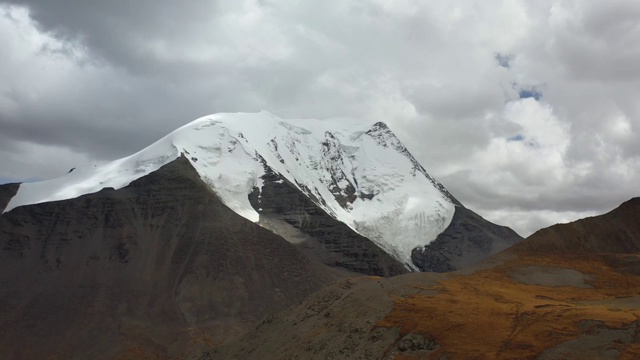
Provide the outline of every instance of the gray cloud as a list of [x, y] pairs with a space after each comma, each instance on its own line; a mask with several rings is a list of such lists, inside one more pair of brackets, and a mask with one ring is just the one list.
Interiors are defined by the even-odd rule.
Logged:
[[[203, 1], [186, 4], [166, 0], [89, 2], [77, 0], [0, 0], [0, 138], [0, 179], [22, 180], [58, 176], [72, 167], [113, 159], [133, 153], [186, 122], [208, 113], [268, 110], [284, 118], [350, 116], [388, 122], [429, 171], [438, 178], [467, 206], [524, 234], [550, 224], [609, 210], [616, 204], [638, 194], [640, 158], [640, 102], [640, 25], [640, 6], [633, 0], [599, 3], [583, 0], [566, 3], [549, 0], [536, 2], [491, 0], [480, 4], [472, 0], [417, 2], [410, 0], [387, 2], [382, 0], [313, 2], [271, 1]], [[540, 92], [540, 98], [520, 99], [523, 90]]]

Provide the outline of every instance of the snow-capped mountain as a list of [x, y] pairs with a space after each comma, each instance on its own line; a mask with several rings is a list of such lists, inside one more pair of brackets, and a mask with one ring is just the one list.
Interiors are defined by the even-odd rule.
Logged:
[[7, 206], [5, 212], [22, 205], [74, 198], [109, 187], [119, 189], [181, 156], [185, 156], [203, 179], [217, 194], [226, 205], [238, 214], [254, 222], [259, 222], [261, 208], [253, 209], [247, 196], [257, 188], [260, 192], [265, 172], [272, 172], [295, 186], [331, 216], [372, 241], [404, 264], [415, 269], [411, 259], [412, 250], [430, 243], [450, 225], [457, 202], [440, 183], [430, 177], [389, 128], [383, 123], [368, 124], [352, 120], [283, 120], [267, 112], [255, 113], [217, 114], [200, 118], [178, 129], [134, 155], [99, 166], [76, 169], [61, 177], [51, 180], [22, 184]]
[[142, 357], [183, 358], [188, 344], [231, 341], [255, 326], [255, 322], [297, 303], [336, 280], [364, 275], [393, 277], [415, 270], [444, 272], [468, 267], [522, 239], [510, 229], [490, 223], [463, 206], [423, 169], [385, 124], [343, 120], [283, 120], [265, 112], [255, 114], [220, 114], [203, 117], [176, 130], [138, 153], [106, 164], [74, 169], [60, 178], [34, 183], [0, 185], [0, 308], [0, 323], [13, 330], [0, 345], [0, 358], [68, 357], [71, 352], [78, 358], [109, 358]]

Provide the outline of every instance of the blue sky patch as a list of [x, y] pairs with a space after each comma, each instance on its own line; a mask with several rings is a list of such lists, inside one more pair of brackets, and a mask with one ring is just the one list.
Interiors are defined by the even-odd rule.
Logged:
[[541, 100], [542, 94], [542, 93], [536, 89], [534, 88], [530, 88], [532, 89], [520, 89], [519, 92], [519, 98], [522, 99], [529, 98], [533, 98], [537, 101]]
[[510, 68], [511, 66], [511, 61], [513, 60], [514, 56], [509, 54], [506, 54], [496, 53], [494, 57], [495, 59], [498, 63], [498, 65], [504, 68]]
[[522, 141], [526, 138], [521, 134], [518, 134], [507, 138], [507, 141]]

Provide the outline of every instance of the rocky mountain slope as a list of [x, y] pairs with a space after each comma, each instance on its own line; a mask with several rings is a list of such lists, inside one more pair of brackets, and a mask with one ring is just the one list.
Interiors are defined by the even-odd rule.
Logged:
[[292, 305], [344, 274], [313, 261], [284, 239], [238, 215], [225, 206], [202, 180], [184, 156], [119, 190], [107, 189], [73, 199], [18, 207], [0, 217], [0, 309], [0, 328], [4, 329], [0, 338], [0, 359], [58, 358], [63, 359], [111, 358], [152, 356], [180, 358], [183, 350], [196, 343], [217, 344], [242, 333], [249, 325], [263, 316]]
[[276, 359], [524, 359], [638, 359], [640, 355], [640, 198], [634, 198], [607, 214], [541, 230], [519, 244], [470, 269], [448, 274], [414, 273], [391, 278], [361, 277], [337, 282], [315, 294], [296, 307], [266, 320], [238, 342], [194, 353], [194, 359], [240, 359], [251, 358]]

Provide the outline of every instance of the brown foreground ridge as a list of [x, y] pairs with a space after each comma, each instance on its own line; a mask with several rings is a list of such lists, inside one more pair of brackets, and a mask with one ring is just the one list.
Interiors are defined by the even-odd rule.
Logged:
[[323, 289], [295, 307], [269, 318], [239, 341], [192, 354], [194, 359], [640, 359], [640, 198], [634, 198], [607, 214], [541, 230], [520, 243], [470, 269], [448, 274], [418, 273], [389, 278], [363, 277], [341, 281]]

